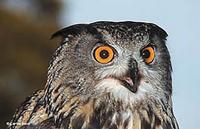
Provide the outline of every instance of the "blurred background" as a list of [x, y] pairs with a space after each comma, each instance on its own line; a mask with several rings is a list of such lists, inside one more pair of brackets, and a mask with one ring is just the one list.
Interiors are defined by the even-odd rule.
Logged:
[[200, 120], [200, 87], [199, 83], [200, 75], [200, 61], [199, 52], [200, 44], [198, 39], [200, 36], [200, 1], [196, 0], [170, 0], [166, 1], [158, 0], [153, 0], [149, 1], [145, 0], [125, 0], [121, 1], [111, 0], [39, 0], [0, 0], [0, 85], [0, 129], [6, 128], [6, 122], [10, 120], [17, 106], [29, 95], [35, 90], [44, 88], [48, 64], [54, 51], [59, 44], [56, 40], [49, 40], [52, 33], [63, 27], [78, 23], [88, 23], [101, 20], [118, 21], [143, 21], [155, 23], [165, 29], [169, 35], [167, 45], [171, 54], [173, 67], [173, 98], [174, 112], [181, 129], [195, 129], [199, 128], [198, 123]]

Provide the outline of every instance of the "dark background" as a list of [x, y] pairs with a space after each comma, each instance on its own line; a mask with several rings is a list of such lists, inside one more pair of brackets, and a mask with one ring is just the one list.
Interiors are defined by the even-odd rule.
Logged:
[[17, 3], [12, 0], [0, 0], [0, 65], [0, 129], [6, 128], [6, 122], [10, 120], [16, 109], [22, 101], [24, 101], [26, 97], [36, 90], [43, 88], [46, 82], [46, 76], [48, 65], [52, 54], [58, 45], [58, 42], [54, 40], [50, 40], [51, 34], [58, 30], [59, 26], [59, 19], [60, 11], [62, 8], [62, 2], [58, 0], [26, 0], [16, 1], [20, 3]]

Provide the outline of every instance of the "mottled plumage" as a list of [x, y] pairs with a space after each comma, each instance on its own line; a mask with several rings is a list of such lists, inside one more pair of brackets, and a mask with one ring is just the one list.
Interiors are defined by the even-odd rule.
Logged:
[[[133, 22], [102, 22], [97, 22], [89, 24], [78, 24], [63, 29], [55, 33], [52, 37], [62, 37], [61, 44], [54, 54], [52, 61], [48, 70], [48, 77], [46, 85], [44, 89], [35, 93], [26, 100], [18, 109], [10, 123], [10, 129], [100, 129], [179, 129], [176, 120], [173, 114], [171, 97], [172, 93], [171, 66], [170, 57], [165, 43], [167, 35], [165, 31], [156, 25], [151, 23]], [[98, 55], [97, 51], [101, 46], [103, 50]], [[98, 59], [99, 57], [103, 59]]]

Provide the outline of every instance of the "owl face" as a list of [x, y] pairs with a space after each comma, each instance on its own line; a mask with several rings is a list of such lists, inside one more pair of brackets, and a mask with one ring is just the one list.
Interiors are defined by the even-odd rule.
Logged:
[[59, 51], [65, 51], [60, 56], [64, 62], [64, 66], [65, 72], [60, 75], [64, 78], [65, 82], [69, 82], [74, 83], [75, 90], [81, 94], [83, 94], [96, 97], [104, 94], [108, 94], [116, 101], [120, 100], [129, 103], [151, 98], [159, 99], [168, 97], [171, 93], [171, 66], [169, 54], [165, 44], [165, 40], [167, 35], [166, 32], [156, 25], [148, 23], [124, 22], [97, 22], [86, 25], [76, 25], [60, 31], [54, 34], [54, 36], [61, 35], [63, 36], [65, 41]]

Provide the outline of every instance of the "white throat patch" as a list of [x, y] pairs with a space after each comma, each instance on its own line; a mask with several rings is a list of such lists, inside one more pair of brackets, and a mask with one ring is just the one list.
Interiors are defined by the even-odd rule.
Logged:
[[112, 78], [107, 78], [105, 79], [104, 79], [96, 85], [97, 90], [101, 91], [99, 92], [111, 93], [115, 100], [119, 100], [122, 101], [127, 104], [132, 104], [145, 98], [148, 97], [149, 93], [152, 93], [152, 95], [154, 91], [151, 85], [150, 84], [143, 81], [141, 81], [137, 91], [136, 93], [131, 92], [131, 91], [121, 84], [119, 80]]

